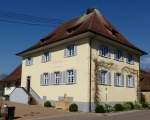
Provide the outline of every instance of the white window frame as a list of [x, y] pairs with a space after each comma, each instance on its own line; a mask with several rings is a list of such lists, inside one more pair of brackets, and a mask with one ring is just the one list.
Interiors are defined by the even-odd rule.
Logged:
[[33, 63], [33, 58], [31, 57], [27, 57], [26, 60], [26, 66], [31, 66]]
[[67, 57], [71, 57], [76, 55], [77, 53], [77, 46], [73, 44], [69, 45], [65, 48], [64, 54], [66, 54], [63, 56]]
[[41, 84], [40, 82], [41, 86], [48, 86], [49, 84], [49, 73], [43, 73], [41, 77], [42, 77], [41, 80]]
[[126, 80], [127, 87], [131, 88], [135, 87], [135, 77], [132, 75], [127, 75], [126, 77], [128, 78], [126, 79], [127, 81]]
[[118, 61], [122, 61], [123, 63], [123, 52], [121, 50], [117, 49], [116, 48], [114, 55], [114, 59]]
[[74, 84], [76, 82], [75, 79], [75, 74], [73, 69], [69, 69], [71, 70], [67, 70], [66, 73], [67, 77], [66, 75], [68, 83], [69, 84]]
[[115, 81], [115, 86], [122, 87], [124, 87], [124, 75], [120, 73], [115, 73], [115, 74], [114, 78], [115, 76], [114, 83]]
[[110, 54], [110, 48], [109, 48], [105, 46], [100, 46], [99, 53], [100, 56], [110, 58], [111, 57]]
[[43, 52], [42, 58], [42, 62], [45, 63], [50, 61], [50, 56], [51, 58], [50, 52], [45, 52], [44, 54]]
[[130, 64], [134, 64], [134, 59], [133, 55], [129, 54], [128, 53], [126, 60], [127, 58], [127, 63]]
[[54, 72], [54, 76], [55, 84], [59, 85], [60, 84], [62, 83], [62, 77], [61, 72], [57, 71], [59, 72]]

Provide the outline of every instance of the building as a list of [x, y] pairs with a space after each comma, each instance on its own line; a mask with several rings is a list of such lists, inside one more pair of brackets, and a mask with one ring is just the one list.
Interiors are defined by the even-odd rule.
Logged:
[[141, 70], [141, 72], [140, 76], [141, 74], [140, 79], [140, 89], [144, 98], [145, 103], [146, 102], [149, 102], [150, 104], [150, 71], [148, 70]]
[[20, 65], [16, 67], [8, 76], [3, 79], [4, 83], [4, 96], [9, 96], [13, 90], [17, 87], [20, 87], [21, 83], [21, 77], [22, 65]]
[[42, 101], [49, 100], [53, 101], [57, 101], [61, 100], [65, 95], [71, 103], [75, 103], [79, 105], [79, 110], [84, 111], [90, 111], [94, 109], [95, 104], [99, 102], [113, 104], [128, 101], [137, 101], [138, 97], [137, 90], [138, 92], [139, 72], [140, 56], [146, 54], [145, 52], [136, 47], [127, 40], [97, 9], [92, 8], [87, 10], [84, 14], [80, 16], [70, 20], [63, 23], [47, 36], [31, 47], [17, 54], [23, 58], [22, 63], [22, 73], [21, 86], [26, 88], [28, 92], [33, 89]]

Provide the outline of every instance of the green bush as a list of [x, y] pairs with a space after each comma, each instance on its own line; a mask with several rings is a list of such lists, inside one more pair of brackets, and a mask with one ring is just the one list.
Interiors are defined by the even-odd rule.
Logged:
[[132, 108], [130, 104], [129, 103], [125, 103], [123, 104], [124, 110], [131, 110]]
[[142, 104], [142, 107], [145, 108], [149, 108], [149, 104], [146, 102]]
[[117, 111], [123, 111], [124, 109], [123, 105], [121, 104], [115, 104], [114, 106], [114, 110]]
[[46, 101], [44, 104], [44, 107], [52, 107], [51, 102], [50, 101]]
[[105, 110], [106, 112], [110, 112], [114, 111], [113, 107], [111, 105], [107, 104], [105, 104]]
[[75, 104], [71, 104], [69, 107], [69, 111], [72, 112], [77, 112], [78, 110], [78, 106]]
[[95, 109], [95, 112], [98, 113], [105, 113], [106, 111], [104, 106], [102, 105], [97, 105]]
[[141, 109], [142, 107], [142, 105], [141, 104], [136, 102], [135, 104], [134, 102], [134, 109]]

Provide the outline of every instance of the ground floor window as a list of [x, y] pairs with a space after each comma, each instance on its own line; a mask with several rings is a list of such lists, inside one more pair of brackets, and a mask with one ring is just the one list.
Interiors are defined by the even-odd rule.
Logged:
[[135, 84], [134, 80], [134, 76], [132, 75], [128, 75], [125, 77], [127, 77], [126, 81], [127, 79], [127, 87], [134, 87], [134, 82]]

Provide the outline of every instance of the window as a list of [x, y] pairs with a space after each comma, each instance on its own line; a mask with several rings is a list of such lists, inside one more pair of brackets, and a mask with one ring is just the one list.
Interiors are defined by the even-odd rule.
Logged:
[[128, 54], [127, 57], [127, 63], [132, 64], [134, 64], [134, 60], [133, 55]]
[[124, 75], [123, 75], [120, 73], [115, 73], [114, 78], [114, 85], [117, 86], [124, 86]]
[[123, 61], [123, 57], [122, 52], [123, 51], [117, 50], [115, 52], [114, 58], [115, 56], [115, 60], [122, 61]]
[[33, 64], [32, 58], [31, 57], [27, 57], [29, 58], [26, 58], [26, 66], [29, 66]]
[[128, 75], [125, 77], [127, 77], [126, 81], [127, 79], [126, 83], [127, 81], [127, 87], [134, 87], [134, 76], [132, 75]]
[[54, 73], [55, 77], [55, 82], [56, 84], [60, 84], [61, 82], [61, 78], [62, 80], [61, 76], [61, 72], [56, 72]]
[[68, 57], [75, 56], [77, 51], [76, 48], [76, 46], [74, 45], [69, 45], [65, 50], [65, 54], [64, 52], [65, 57]]
[[44, 63], [50, 61], [50, 53], [49, 52], [45, 52], [42, 56], [42, 63]]
[[48, 73], [44, 73], [41, 75], [41, 79], [40, 84], [44, 86], [47, 86], [49, 83], [49, 74]]
[[101, 70], [99, 71], [100, 73], [100, 77], [99, 75], [100, 81], [99, 79], [100, 84], [105, 85], [111, 85], [111, 73], [105, 70]]
[[68, 84], [71, 84], [76, 83], [76, 71], [74, 70], [67, 70], [67, 78]]
[[99, 55], [101, 55], [103, 57], [109, 57], [110, 59], [110, 49], [107, 47], [101, 47], [99, 51]]

